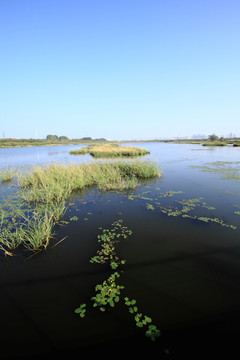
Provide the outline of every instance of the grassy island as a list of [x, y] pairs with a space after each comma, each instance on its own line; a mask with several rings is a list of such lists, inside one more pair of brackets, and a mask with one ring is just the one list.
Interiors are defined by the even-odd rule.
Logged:
[[206, 142], [201, 145], [203, 146], [227, 146], [227, 143], [219, 141], [214, 141], [212, 142]]
[[[156, 164], [151, 162], [133, 160], [132, 161], [101, 162], [75, 165], [77, 164], [61, 165], [54, 164], [43, 168], [37, 167], [24, 174], [18, 174], [7, 176], [7, 181], [16, 181], [16, 191], [12, 198], [6, 198], [6, 202], [0, 207], [0, 249], [7, 255], [11, 255], [13, 250], [21, 245], [33, 251], [38, 251], [47, 247], [50, 240], [53, 236], [54, 225], [60, 222], [67, 208], [68, 200], [73, 192], [88, 187], [96, 187], [102, 191], [111, 190], [116, 190], [120, 191], [135, 188], [141, 181], [161, 176]], [[2, 182], [6, 182], [6, 173], [2, 177]]]
[[92, 156], [96, 158], [105, 158], [126, 157], [133, 157], [145, 155], [150, 153], [150, 152], [142, 148], [140, 148], [129, 146], [124, 147], [117, 144], [104, 144], [102, 145], [89, 145], [81, 148], [77, 150], [74, 150], [70, 151], [70, 154], [75, 155], [80, 155], [89, 154]]

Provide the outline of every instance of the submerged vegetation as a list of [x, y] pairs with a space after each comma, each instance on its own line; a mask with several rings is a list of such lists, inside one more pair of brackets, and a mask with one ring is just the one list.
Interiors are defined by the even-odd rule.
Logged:
[[[119, 243], [120, 239], [127, 239], [133, 232], [123, 225], [123, 220], [118, 220], [113, 223], [111, 229], [105, 229], [99, 228], [102, 230], [102, 234], [98, 236], [98, 241], [101, 245], [101, 250], [97, 251], [97, 255], [91, 258], [90, 261], [92, 263], [96, 262], [102, 264], [108, 263], [114, 272], [102, 283], [95, 286], [95, 295], [90, 298], [93, 303], [93, 307], [98, 309], [103, 312], [107, 311], [116, 306], [121, 301], [121, 294], [125, 287], [119, 283], [120, 273], [116, 269], [121, 265], [125, 264], [126, 261], [119, 258], [116, 252], [116, 245]], [[137, 327], [142, 328], [147, 327], [144, 334], [154, 342], [160, 335], [160, 331], [156, 326], [152, 324], [152, 320], [150, 317], [139, 312], [135, 299], [130, 300], [128, 297], [124, 297], [124, 304], [128, 307], [128, 312], [134, 316], [135, 323]], [[87, 305], [84, 303], [74, 310], [77, 315], [78, 313], [81, 318], [86, 317]]]
[[[225, 223], [227, 222], [215, 216], [206, 216], [205, 211], [202, 213], [199, 211], [203, 209], [205, 210], [212, 211], [216, 210], [216, 208], [207, 204], [202, 197], [198, 198], [193, 198], [178, 200], [174, 199], [170, 201], [167, 199], [184, 193], [181, 191], [177, 191], [169, 190], [169, 191], [157, 193], [158, 194], [154, 193], [154, 197], [150, 196], [149, 191], [146, 191], [141, 194], [128, 194], [128, 200], [142, 200], [147, 201], [145, 205], [146, 209], [157, 212], [158, 210], [161, 213], [170, 217], [180, 217], [184, 219], [189, 220], [211, 224], [217, 224], [223, 227], [229, 228], [233, 230], [237, 229], [236, 225]], [[156, 190], [160, 190], [158, 187]], [[239, 214], [236, 211], [235, 214]]]
[[109, 190], [117, 190], [121, 191], [135, 188], [143, 180], [161, 176], [156, 164], [149, 162], [132, 161], [128, 162], [119, 161], [117, 162], [107, 162], [76, 165], [51, 165], [44, 168], [41, 167], [35, 168], [24, 174], [16, 174], [17, 180], [17, 189], [11, 198], [7, 198], [0, 209], [0, 225], [1, 229], [0, 240], [0, 249], [8, 255], [21, 244], [29, 249], [37, 251], [46, 248], [53, 234], [54, 225], [60, 220], [67, 208], [67, 201], [73, 192], [88, 187], [96, 187], [102, 191]]
[[105, 144], [103, 145], [89, 145], [81, 148], [77, 150], [74, 150], [70, 151], [70, 154], [75, 155], [80, 155], [89, 154], [94, 157], [97, 158], [104, 158], [125, 157], [132, 157], [145, 155], [151, 153], [145, 149], [129, 146], [124, 147], [117, 144]]
[[230, 161], [232, 162], [226, 161], [215, 161], [217, 162], [206, 163], [205, 165], [191, 166], [190, 167], [194, 169], [198, 169], [202, 171], [203, 172], [207, 172], [220, 175], [221, 178], [227, 180], [231, 180], [235, 181], [240, 182], [240, 161]]

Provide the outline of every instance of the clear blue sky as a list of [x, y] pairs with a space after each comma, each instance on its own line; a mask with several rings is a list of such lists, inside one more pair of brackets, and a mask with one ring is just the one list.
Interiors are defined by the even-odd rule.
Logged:
[[25, 138], [36, 137], [45, 138], [47, 134], [65, 135], [72, 139], [87, 136], [114, 139], [152, 139], [166, 137], [190, 136], [194, 134], [208, 134], [226, 135], [231, 132], [240, 136], [240, 0], [232, 0], [104, 0], [0, 0], [0, 138], [5, 131], [5, 137]]

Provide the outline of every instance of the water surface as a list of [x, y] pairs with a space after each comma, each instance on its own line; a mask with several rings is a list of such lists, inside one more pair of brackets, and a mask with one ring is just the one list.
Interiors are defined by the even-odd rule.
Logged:
[[[1, 275], [0, 279], [1, 299], [2, 355], [6, 357], [58, 353], [70, 354], [77, 348], [79, 352], [113, 348], [129, 351], [129, 346], [136, 350], [161, 353], [162, 358], [178, 358], [184, 355], [194, 359], [200, 353], [216, 354], [237, 352], [240, 320], [240, 215], [235, 213], [240, 210], [240, 184], [237, 177], [224, 179], [225, 174], [233, 174], [225, 168], [234, 169], [234, 175], [239, 174], [240, 149], [231, 147], [207, 148], [200, 145], [156, 143], [135, 143], [130, 145], [147, 148], [151, 153], [143, 158], [156, 161], [162, 173], [162, 178], [147, 182], [130, 192], [101, 192], [93, 188], [73, 195], [64, 218], [69, 223], [62, 226], [56, 226], [55, 237], [47, 250], [31, 257], [27, 251], [7, 259], [3, 254], [0, 259]], [[121, 303], [109, 312], [102, 313], [92, 307], [90, 298], [94, 295], [94, 287], [109, 275], [108, 269], [101, 265], [88, 263], [98, 248], [97, 236], [100, 232], [99, 227], [108, 228], [116, 219], [121, 219], [134, 233], [118, 245], [118, 252], [127, 262], [122, 268], [121, 281], [125, 287], [122, 295], [136, 299], [141, 312], [150, 316], [161, 331], [163, 335], [153, 343], [136, 326], [126, 307]], [[68, 152], [79, 145], [8, 149], [0, 149], [0, 168], [21, 168], [56, 163], [95, 161], [89, 156], [71, 156]], [[169, 216], [169, 211], [183, 208], [180, 202], [199, 198], [200, 203], [186, 214], [193, 217]], [[87, 303], [88, 313], [82, 320], [73, 311], [80, 303]], [[200, 221], [194, 217], [218, 218], [224, 224]], [[5, 197], [12, 185], [0, 185], [0, 199]], [[57, 246], [52, 246], [65, 236], [68, 237]], [[171, 192], [173, 196], [163, 196]], [[78, 220], [70, 221], [74, 217]]]

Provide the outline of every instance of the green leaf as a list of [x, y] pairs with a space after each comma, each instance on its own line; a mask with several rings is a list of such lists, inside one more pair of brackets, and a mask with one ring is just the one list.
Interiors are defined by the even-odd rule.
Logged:
[[145, 319], [144, 319], [147, 323], [151, 323], [152, 321], [153, 320], [149, 317], [145, 316]]
[[135, 316], [135, 321], [138, 322], [139, 322], [142, 316], [142, 314], [140, 313]]

